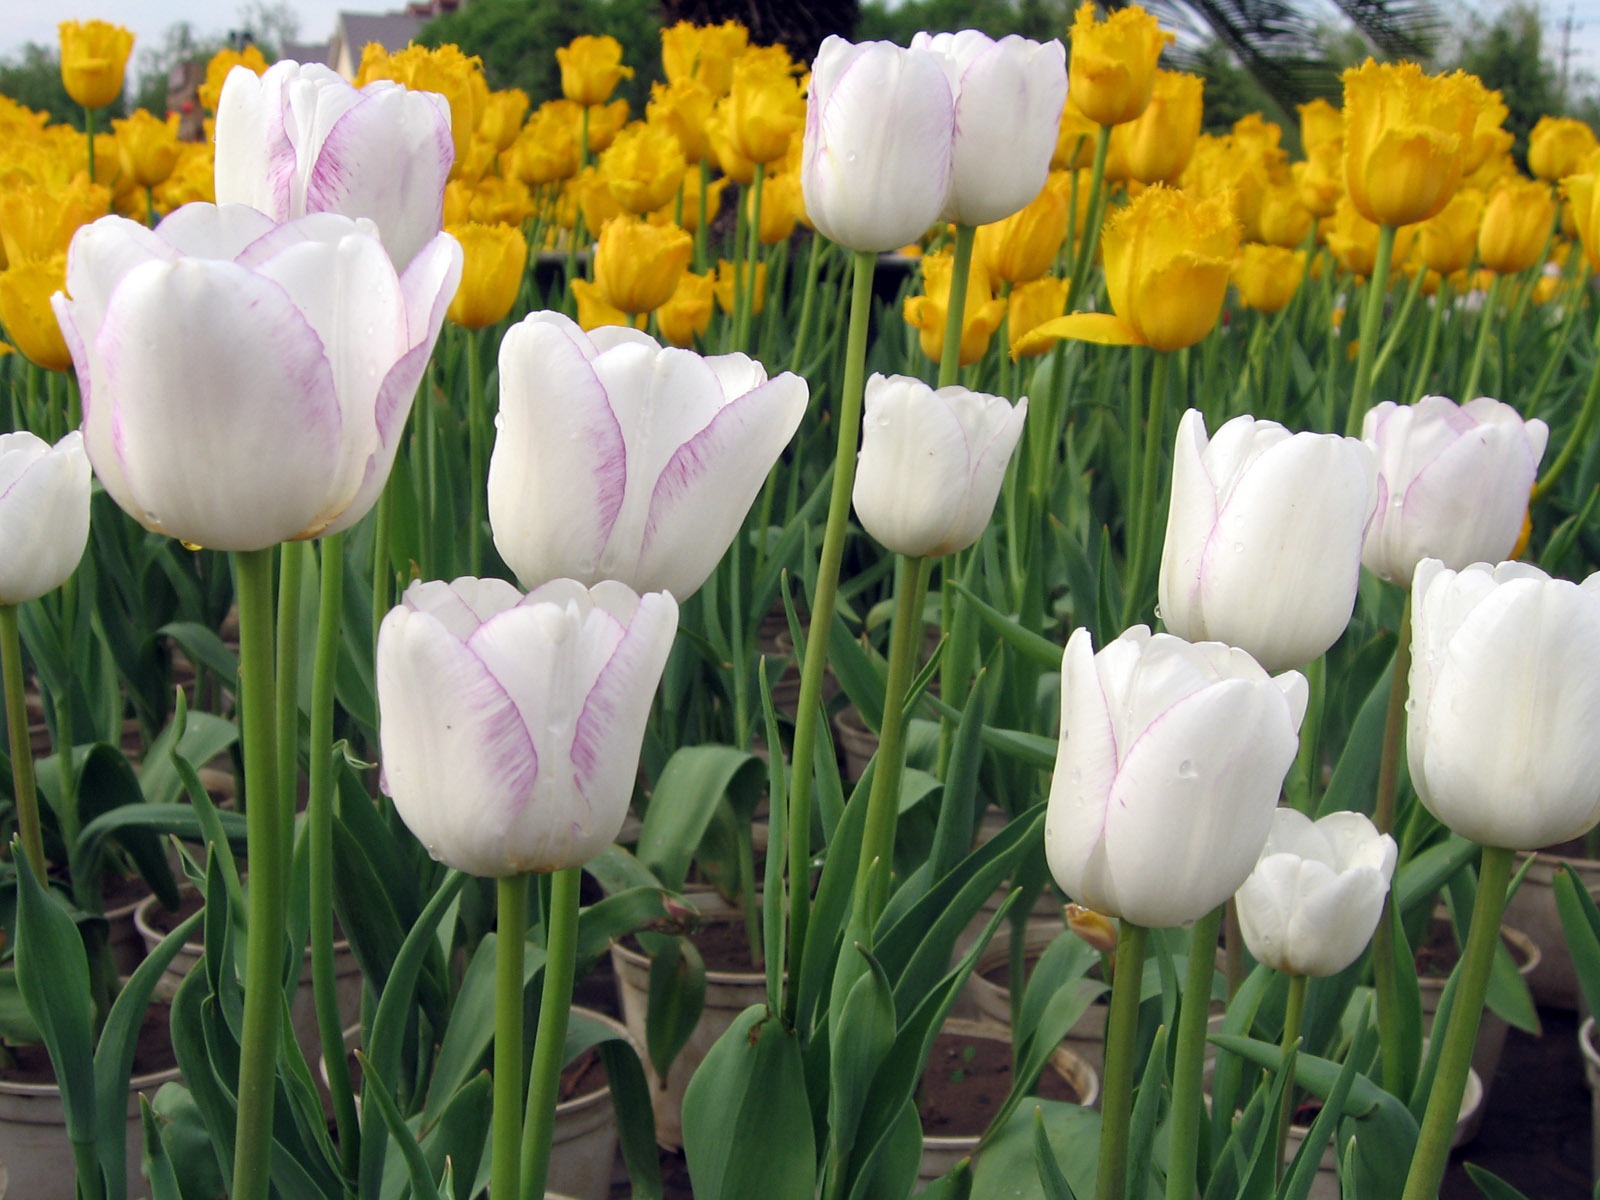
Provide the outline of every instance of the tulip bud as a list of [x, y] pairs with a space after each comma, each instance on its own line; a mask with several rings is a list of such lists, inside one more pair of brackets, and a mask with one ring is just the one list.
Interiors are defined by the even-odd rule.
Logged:
[[1544, 421], [1524, 420], [1512, 406], [1484, 396], [1461, 406], [1442, 396], [1429, 396], [1408, 407], [1382, 402], [1366, 414], [1361, 435], [1378, 463], [1377, 506], [1362, 549], [1362, 563], [1381, 578], [1406, 587], [1423, 558], [1441, 559], [1446, 567], [1459, 570], [1474, 562], [1497, 562], [1510, 554], [1516, 542], [1549, 432]]
[[1380, 834], [1369, 818], [1356, 812], [1338, 811], [1313, 823], [1309, 817], [1291, 808], [1277, 808], [1261, 857], [1235, 896], [1241, 931], [1252, 956], [1274, 969], [1293, 975], [1320, 977], [1336, 974], [1353, 964], [1370, 941], [1379, 920], [1397, 858], [1397, 845], [1389, 835]]
[[1100, 953], [1106, 955], [1114, 954], [1118, 936], [1117, 924], [1102, 914], [1077, 903], [1069, 903], [1064, 906], [1065, 922], [1074, 935]]
[[621, 63], [622, 48], [617, 39], [609, 35], [582, 35], [556, 50], [563, 95], [578, 104], [591, 107], [607, 103], [620, 80], [633, 77], [634, 69]]
[[1143, 113], [1132, 121], [1113, 127], [1111, 148], [1119, 154], [1129, 176], [1143, 183], [1176, 183], [1193, 155], [1201, 125], [1203, 81], [1199, 76], [1178, 72], [1157, 70], [1150, 102]]
[[1489, 197], [1478, 236], [1478, 256], [1484, 268], [1504, 274], [1518, 273], [1534, 266], [1546, 249], [1555, 215], [1555, 203], [1548, 185], [1537, 181], [1513, 177], [1500, 180]]
[[632, 794], [646, 717], [677, 628], [678, 605], [664, 592], [640, 596], [612, 580], [589, 589], [571, 580], [554, 580], [524, 597], [505, 581], [469, 579], [413, 584], [379, 629], [376, 664], [384, 787], [407, 825], [435, 859], [475, 875], [496, 877], [580, 866], [600, 852], [620, 831]]
[[[940, 361], [943, 349], [953, 269], [953, 257], [949, 253], [927, 254], [921, 259], [924, 294], [906, 297], [902, 312], [908, 324], [919, 329], [922, 352], [935, 363]], [[987, 272], [982, 261], [974, 260], [969, 270], [963, 308], [959, 365], [968, 366], [982, 358], [994, 333], [1005, 316], [1007, 302], [993, 297]]]
[[1025, 397], [1013, 407], [1006, 399], [952, 386], [935, 390], [911, 377], [874, 374], [866, 385], [862, 437], [853, 495], [855, 511], [864, 529], [888, 549], [910, 557], [941, 556], [967, 548], [980, 537], [991, 516], [1012, 453], [1021, 434], [1027, 406]]
[[463, 253], [463, 267], [461, 281], [447, 311], [447, 317], [455, 324], [468, 329], [480, 329], [497, 323], [508, 315], [520, 289], [527, 263], [527, 244], [520, 229], [510, 225], [471, 223], [446, 230], [460, 243]]
[[1264, 313], [1276, 313], [1286, 306], [1298, 288], [1304, 274], [1305, 260], [1304, 252], [1255, 243], [1242, 246], [1232, 265], [1231, 278], [1243, 306]]
[[52, 297], [67, 285], [67, 254], [58, 253], [46, 258], [14, 262], [0, 273], [0, 324], [16, 349], [33, 363], [49, 370], [65, 372], [73, 366], [72, 355], [52, 307]]
[[1076, 629], [1063, 652], [1061, 734], [1046, 817], [1045, 852], [1052, 874], [1065, 894], [1103, 914], [1155, 928], [1187, 924], [1215, 908], [1235, 892], [1248, 876], [1268, 835], [1283, 779], [1295, 756], [1309, 689], [1295, 671], [1271, 678], [1246, 652], [1214, 643], [1193, 644], [1137, 625], [1095, 654], [1088, 629]]
[[1459, 184], [1471, 146], [1482, 85], [1474, 86], [1462, 71], [1430, 77], [1414, 62], [1380, 64], [1369, 58], [1364, 65], [1344, 71], [1346, 187], [1359, 212], [1370, 221], [1396, 227], [1423, 221], [1441, 211]]
[[1103, 21], [1097, 20], [1094, 4], [1087, 2], [1078, 7], [1072, 29], [1068, 87], [1075, 103], [1096, 124], [1109, 127], [1136, 119], [1151, 101], [1160, 52], [1175, 35], [1161, 31], [1156, 18], [1137, 5], [1117, 9]]
[[134, 34], [126, 28], [100, 20], [91, 20], [86, 22], [64, 21], [59, 24], [61, 77], [64, 87], [73, 101], [89, 109], [105, 107], [117, 99], [122, 93], [127, 62], [135, 40]]
[[15, 606], [38, 598], [60, 586], [75, 571], [86, 546], [90, 522], [90, 468], [81, 433], [74, 429], [53, 446], [27, 431], [0, 436], [0, 604]]
[[1594, 737], [1595, 714], [1600, 711], [1600, 672], [1600, 574], [1592, 574], [1580, 585], [1551, 578], [1536, 568], [1522, 563], [1474, 564], [1457, 572], [1430, 558], [1418, 565], [1413, 584], [1413, 637], [1406, 739], [1410, 777], [1425, 808], [1453, 831], [1483, 845], [1520, 850], [1536, 849], [1582, 836], [1600, 820], [1600, 740]]
[[1306, 664], [1324, 653], [1342, 634], [1353, 610], [1360, 571], [1362, 538], [1375, 506], [1374, 454], [1357, 439], [1310, 433], [1292, 434], [1278, 423], [1242, 416], [1226, 422], [1208, 442], [1203, 414], [1190, 409], [1181, 420], [1175, 447], [1171, 499], [1159, 579], [1159, 613], [1169, 630], [1193, 640], [1216, 639], [1245, 649], [1271, 671]]
[[1530, 131], [1527, 157], [1529, 170], [1538, 178], [1547, 182], [1553, 182], [1586, 170], [1586, 163], [1597, 148], [1597, 137], [1587, 124], [1577, 119], [1542, 116]]
[[692, 255], [694, 241], [686, 231], [675, 226], [656, 226], [633, 218], [619, 216], [607, 221], [601, 231], [594, 258], [595, 285], [609, 303], [627, 313], [638, 314], [654, 311], [670, 299]]
[[738, 530], [765, 477], [806, 411], [806, 382], [789, 372], [769, 381], [761, 365], [740, 353], [706, 358], [684, 350], [665, 348], [635, 330], [604, 328], [587, 335], [560, 313], [539, 312], [514, 325], [501, 343], [498, 431], [488, 473], [488, 510], [497, 550], [526, 587], [564, 576], [588, 582], [617, 578], [640, 590], [665, 590], [684, 600], [704, 583]]

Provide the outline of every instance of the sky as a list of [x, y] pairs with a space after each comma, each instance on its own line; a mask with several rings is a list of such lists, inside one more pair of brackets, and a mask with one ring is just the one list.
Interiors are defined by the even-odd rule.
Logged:
[[[160, 47], [169, 26], [187, 19], [201, 36], [225, 33], [239, 18], [239, 11], [215, 0], [35, 0], [8, 4], [6, 19], [0, 26], [0, 57], [10, 57], [28, 42], [56, 43], [60, 20], [101, 18], [121, 24], [136, 32], [135, 69], [141, 46]], [[1573, 23], [1571, 68], [1587, 73], [1600, 85], [1600, 0], [1540, 0], [1546, 23], [1546, 47], [1552, 57], [1560, 51], [1562, 25], [1570, 11]], [[301, 41], [322, 41], [331, 35], [340, 9], [375, 12], [402, 9], [405, 0], [284, 0], [284, 5], [298, 16]], [[1503, 0], [1478, 0], [1474, 6], [1481, 12], [1492, 13]], [[1445, 11], [1457, 6], [1456, 0], [1440, 0]]]

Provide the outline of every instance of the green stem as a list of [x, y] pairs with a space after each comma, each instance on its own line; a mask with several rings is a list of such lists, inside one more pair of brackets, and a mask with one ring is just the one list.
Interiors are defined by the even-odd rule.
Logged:
[[[1400, 622], [1385, 721], [1374, 807], [1374, 823], [1380, 833], [1392, 833], [1395, 823], [1399, 762], [1404, 746], [1406, 705], [1411, 654], [1411, 596], [1408, 591]], [[1395, 959], [1392, 892], [1385, 897], [1384, 908], [1373, 937], [1372, 956], [1382, 1059], [1382, 1078], [1385, 1089], [1396, 1096], [1402, 1094], [1409, 1067], [1401, 1056], [1403, 1021]]]
[[372, 633], [375, 651], [376, 639], [383, 619], [390, 609], [391, 559], [389, 543], [392, 514], [392, 486], [386, 484], [379, 496], [375, 509], [373, 540], [373, 558]]
[[[922, 603], [932, 559], [901, 555], [898, 560], [897, 605], [891, 631], [887, 681], [874, 776], [869, 798], [855, 887], [855, 903], [866, 915], [865, 928], [872, 930], [887, 898], [892, 865], [896, 820], [904, 754], [904, 707], [922, 637]], [[882, 861], [882, 868], [874, 872], [873, 863]]]
[[1309, 695], [1295, 764], [1290, 774], [1288, 787], [1290, 804], [1308, 816], [1314, 816], [1317, 803], [1320, 778], [1320, 750], [1318, 737], [1326, 695], [1326, 655], [1320, 655], [1305, 666], [1303, 671], [1309, 686]]
[[1143, 445], [1143, 458], [1138, 488], [1138, 502], [1133, 521], [1133, 540], [1123, 606], [1123, 626], [1130, 626], [1139, 612], [1146, 594], [1143, 585], [1151, 541], [1155, 536], [1155, 524], [1159, 515], [1157, 511], [1157, 487], [1165, 473], [1161, 468], [1161, 456], [1164, 448], [1163, 429], [1166, 401], [1166, 386], [1170, 353], [1158, 351], [1154, 355], [1147, 425]]
[[1196, 1176], [1200, 1123], [1204, 1113], [1202, 1093], [1204, 1055], [1218, 933], [1223, 919], [1222, 905], [1199, 919], [1192, 929], [1189, 957], [1178, 1022], [1169, 1137], [1169, 1165], [1166, 1193], [1167, 1200], [1192, 1200], [1197, 1193]]
[[1512, 849], [1484, 846], [1476, 898], [1467, 943], [1462, 957], [1455, 1001], [1443, 1041], [1433, 1085], [1403, 1195], [1403, 1200], [1434, 1200], [1445, 1169], [1469, 1071], [1495, 951], [1500, 938], [1500, 923], [1514, 858]]
[[1126, 1183], [1140, 995], [1148, 929], [1126, 920], [1120, 921], [1110, 1012], [1108, 1017], [1103, 1088], [1101, 1098], [1102, 1123], [1095, 1200], [1125, 1200]]
[[306, 560], [312, 549], [308, 541], [284, 542], [280, 548], [278, 590], [276, 669], [277, 780], [280, 791], [278, 811], [284, 845], [293, 845], [293, 821], [296, 808], [299, 767], [299, 715], [298, 690], [300, 597]]
[[[1288, 978], [1288, 989], [1285, 1019], [1281, 1042], [1283, 1056], [1281, 1069], [1287, 1069], [1300, 1037], [1307, 989], [1307, 976], [1291, 974]], [[1286, 1145], [1294, 1107], [1293, 1102], [1295, 1089], [1292, 1079], [1284, 1087], [1276, 1119], [1275, 1146], [1275, 1178], [1281, 1178]]]
[[344, 534], [332, 534], [321, 540], [319, 609], [313, 673], [309, 733], [309, 793], [307, 815], [310, 927], [314, 1004], [345, 1177], [355, 1179], [359, 1160], [359, 1127], [343, 1040], [342, 1019], [337, 1000], [333, 926], [332, 847], [334, 689], [340, 639], [344, 575]]
[[764, 175], [764, 164], [756, 163], [752, 183], [751, 207], [744, 244], [736, 258], [742, 259], [736, 267], [736, 307], [734, 349], [753, 354], [749, 345], [750, 324], [753, 312], [758, 264], [760, 259], [759, 244], [759, 233]]
[[697, 199], [698, 219], [694, 237], [694, 260], [697, 273], [703, 274], [708, 267], [707, 242], [707, 222], [708, 218], [707, 197], [710, 181], [710, 165], [703, 157], [698, 164], [700, 186]]
[[947, 304], [946, 320], [938, 376], [938, 387], [955, 385], [959, 378], [959, 364], [969, 275], [976, 230], [974, 226], [958, 223], [955, 232], [954, 255]]
[[796, 373], [801, 373], [813, 318], [821, 252], [824, 238], [817, 234], [812, 234], [797, 330], [789, 369]]
[[1388, 284], [1396, 230], [1393, 226], [1382, 225], [1379, 230], [1373, 273], [1367, 284], [1358, 336], [1358, 358], [1346, 428], [1348, 436], [1359, 436], [1372, 393], [1377, 341]]
[[1498, 309], [1501, 277], [1496, 274], [1491, 281], [1483, 302], [1477, 338], [1466, 382], [1460, 394], [1462, 404], [1479, 395], [1478, 389], [1486, 356], [1495, 314]]
[[94, 140], [95, 132], [95, 110], [84, 105], [88, 177], [91, 184], [95, 182], [96, 160], [95, 144]]
[[521, 873], [497, 879], [497, 915], [492, 1123], [491, 1128], [491, 1196], [516, 1197], [520, 1195], [522, 1111], [525, 1083], [523, 1078], [524, 1036], [524, 964], [527, 926], [529, 875]]
[[1405, 402], [1413, 402], [1425, 394], [1432, 367], [1437, 351], [1444, 312], [1451, 305], [1449, 280], [1441, 279], [1430, 313], [1421, 356], [1410, 378], [1410, 384], [1401, 400]]
[[0, 605], [0, 656], [3, 660], [3, 667], [7, 720], [18, 825], [24, 850], [42, 887], [47, 877], [48, 866], [45, 858], [26, 708], [24, 674], [17, 607], [13, 605]]
[[[793, 773], [790, 792], [789, 847], [790, 910], [788, 943], [790, 980], [799, 980], [808, 917], [814, 746], [838, 581], [847, 529], [860, 432], [866, 341], [870, 317], [876, 253], [858, 250], [853, 256], [853, 281], [844, 373], [837, 413], [836, 453], [828, 513], [811, 606], [792, 750]], [[789, 988], [786, 999], [792, 1023], [798, 988]]]
[[[1532, 490], [1532, 502], [1542, 499], [1566, 470], [1579, 451], [1588, 444], [1590, 433], [1600, 412], [1600, 357], [1597, 358], [1577, 421], [1555, 460]], [[1600, 349], [1600, 324], [1598, 324], [1593, 338], [1596, 347]]]
[[246, 786], [245, 792], [250, 880], [248, 889], [244, 989], [232, 1197], [236, 1200], [266, 1200], [268, 1193], [275, 1064], [283, 999], [281, 989], [287, 848], [283, 843], [275, 757], [272, 584], [273, 548], [234, 553], [236, 591], [240, 612], [240, 676]]
[[1400, 308], [1390, 325], [1390, 332], [1373, 364], [1373, 378], [1380, 377], [1385, 367], [1395, 351], [1406, 329], [1412, 311], [1420, 293], [1426, 270], [1420, 267], [1415, 272]]
[[1098, 131], [1091, 174], [1087, 216], [1083, 243], [1075, 248], [1068, 295], [1069, 311], [1085, 311], [1087, 307], [1083, 289], [1093, 262], [1101, 230], [1104, 202], [1104, 174], [1111, 133], [1111, 126], [1101, 126]]
[[525, 1121], [522, 1134], [522, 1193], [524, 1200], [538, 1200], [545, 1195], [559, 1076], [562, 1067], [574, 975], [581, 867], [559, 869], [552, 874], [543, 990], [534, 1050]]
[[478, 330], [465, 330], [463, 351], [467, 359], [468, 392], [469, 484], [469, 514], [467, 574], [476, 577], [482, 575], [484, 562], [483, 531], [487, 522], [486, 507], [487, 398], [484, 394], [483, 373]]

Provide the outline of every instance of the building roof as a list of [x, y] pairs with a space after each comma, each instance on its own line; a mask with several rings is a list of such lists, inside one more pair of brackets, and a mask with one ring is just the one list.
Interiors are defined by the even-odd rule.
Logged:
[[342, 40], [358, 60], [365, 45], [375, 42], [391, 53], [400, 50], [409, 44], [425, 23], [425, 19], [406, 13], [369, 14], [365, 13], [341, 12], [338, 18], [338, 38], [342, 33]]

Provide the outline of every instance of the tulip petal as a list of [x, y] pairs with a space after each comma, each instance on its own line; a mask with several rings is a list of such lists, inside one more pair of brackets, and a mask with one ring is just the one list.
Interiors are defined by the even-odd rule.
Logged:
[[1012, 352], [1014, 358], [1041, 353], [1057, 341], [1066, 339], [1081, 340], [1104, 345], [1143, 345], [1144, 341], [1136, 329], [1130, 324], [1114, 314], [1081, 312], [1055, 318], [1035, 327], [1016, 342]]
[[1062, 704], [1061, 717], [1062, 739], [1053, 776], [1046, 819], [1045, 848], [1050, 870], [1068, 896], [1115, 916], [1105, 876], [1104, 839], [1106, 803], [1116, 776], [1119, 748], [1101, 668], [1122, 639], [1117, 639], [1096, 659], [1089, 630], [1080, 627], [1070, 636], [1063, 655], [1061, 688]]
[[[111, 302], [94, 351], [101, 371], [115, 382], [116, 410], [96, 417], [95, 426], [110, 432], [109, 445], [120, 472], [101, 473], [108, 489], [125, 484], [130, 494], [113, 496], [152, 529], [217, 549], [261, 549], [296, 535], [321, 512], [339, 458], [341, 413], [321, 341], [277, 285], [230, 264], [183, 260], [175, 264], [147, 264], [126, 277]], [[218, 321], [218, 313], [249, 313], [250, 322]], [[107, 443], [90, 437], [91, 461]], [[184, 375], [175, 378], [172, 363], [184, 363]]]
[[1174, 447], [1169, 511], [1158, 578], [1158, 612], [1170, 630], [1196, 641], [1205, 638], [1204, 612], [1200, 605], [1202, 566], [1211, 531], [1216, 527], [1218, 494], [1204, 462], [1208, 441], [1203, 413], [1191, 408], [1181, 417]]
[[279, 228], [268, 215], [245, 204], [183, 204], [160, 222], [155, 233], [183, 256], [231, 261], [240, 257], [250, 246]]
[[501, 579], [463, 577], [448, 583], [441, 581], [419, 581], [408, 587], [403, 597], [406, 606], [434, 617], [456, 637], [465, 642], [485, 621], [523, 602], [523, 596], [509, 583]]
[[71, 431], [53, 448], [28, 432], [0, 436], [0, 604], [17, 605], [37, 598], [61, 585], [76, 568], [86, 546], [89, 529], [90, 469], [79, 431]]

